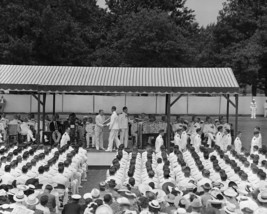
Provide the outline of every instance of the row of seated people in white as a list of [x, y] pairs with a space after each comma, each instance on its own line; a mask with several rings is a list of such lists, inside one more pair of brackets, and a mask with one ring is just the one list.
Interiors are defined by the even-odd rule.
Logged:
[[[56, 162], [49, 167], [48, 171], [41, 170], [39, 169], [48, 164], [48, 160], [50, 160], [58, 150], [57, 148], [53, 148], [50, 153], [45, 156], [29, 169], [25, 165], [29, 162], [31, 162], [35, 155], [38, 155], [44, 152], [44, 150], [37, 150], [34, 155], [30, 156], [26, 159], [21, 161], [18, 165], [10, 170], [9, 171], [7, 166], [11, 163], [6, 162], [1, 164], [0, 175], [2, 180], [1, 184], [12, 185], [13, 181], [16, 180], [16, 184], [18, 185], [22, 184], [23, 186], [26, 182], [26, 181], [32, 178], [37, 178], [39, 181], [39, 183], [44, 185], [50, 183], [63, 185], [67, 188], [71, 187], [73, 193], [78, 193], [78, 188], [81, 184], [81, 180], [86, 178], [86, 169], [87, 171], [86, 162], [87, 159], [86, 154], [86, 150], [79, 148], [79, 152], [73, 157], [71, 163], [63, 168], [64, 169], [59, 170], [58, 165], [60, 162], [64, 163], [67, 158], [67, 154], [74, 150], [71, 146], [61, 154]], [[23, 150], [23, 152], [31, 150], [29, 149]], [[14, 160], [18, 157], [14, 156], [12, 160]], [[15, 147], [9, 151], [9, 152], [17, 148]]]
[[[195, 130], [197, 131], [191, 134], [193, 135], [188, 135], [188, 133], [184, 130], [186, 129], [179, 129], [175, 132], [173, 144], [174, 142], [174, 144], [179, 146], [180, 150], [181, 151], [182, 151], [186, 150], [186, 146], [189, 138], [191, 139], [190, 143], [195, 147], [196, 151], [199, 151], [199, 148], [201, 144], [201, 131], [199, 130]], [[227, 151], [228, 146], [231, 146], [232, 142], [232, 138], [230, 132], [229, 134], [229, 129], [225, 129], [221, 126], [218, 126], [218, 131], [214, 137], [209, 136], [209, 139], [211, 139], [216, 142], [214, 143], [217, 145], [224, 151]], [[254, 130], [254, 135], [251, 141], [251, 152], [250, 150], [251, 154], [254, 146], [259, 146], [257, 147], [262, 148], [262, 136], [259, 130]], [[235, 139], [234, 143], [235, 149], [240, 155], [242, 144], [240, 137], [241, 137], [241, 133], [239, 133]], [[210, 132], [209, 135], [211, 134]]]
[[[170, 181], [174, 181], [173, 176], [169, 179], [164, 179], [163, 174], [163, 163], [157, 163], [157, 158], [162, 158], [160, 154], [160, 153], [156, 155], [157, 154], [153, 153], [152, 163], [152, 167], [154, 172], [153, 178], [150, 178], [150, 176], [147, 171], [146, 165], [147, 159], [147, 154], [146, 152], [142, 153], [144, 154], [138, 153], [136, 158], [135, 169], [133, 177], [135, 180], [135, 185], [146, 184], [151, 183], [149, 182], [154, 182], [155, 186], [155, 188], [161, 188], [164, 183]], [[107, 181], [113, 179], [117, 182], [116, 183], [120, 185], [128, 183], [129, 178], [127, 173], [128, 173], [130, 163], [132, 155], [132, 153], [129, 154], [129, 155], [125, 152], [120, 162], [120, 169], [117, 171], [115, 175], [110, 175], [108, 170], [107, 173]], [[173, 175], [172, 171], [170, 175]]]
[[[187, 165], [190, 169], [190, 175], [186, 176], [185, 175], [180, 164], [177, 161], [177, 156], [173, 153], [169, 154], [170, 167], [171, 171], [169, 180], [162, 177], [163, 165], [162, 163], [158, 164], [155, 163], [155, 159], [160, 157], [160, 154], [153, 154], [153, 168], [156, 173], [153, 178], [149, 178], [146, 169], [145, 165], [146, 159], [146, 154], [140, 158], [140, 153], [137, 158], [137, 162], [142, 163], [141, 171], [139, 168], [134, 172], [138, 174], [134, 176], [138, 182], [136, 185], [139, 185], [140, 183], [147, 184], [152, 181], [156, 184], [156, 188], [160, 188], [166, 182], [172, 182], [181, 188], [185, 187], [194, 186], [190, 181], [191, 180], [196, 181], [199, 187], [208, 182], [211, 186], [213, 181], [219, 183], [223, 185], [220, 189], [224, 190], [228, 188], [228, 183], [232, 181], [236, 182], [238, 186], [240, 191], [246, 191], [246, 187], [250, 186], [254, 189], [267, 186], [267, 181], [261, 181], [256, 174], [253, 174], [250, 167], [246, 167], [238, 160], [233, 157], [229, 151], [227, 153], [231, 159], [235, 160], [239, 167], [243, 170], [248, 174], [248, 180], [246, 181], [241, 180], [239, 176], [235, 173], [231, 166], [226, 164], [226, 162], [222, 159], [220, 157], [216, 151], [215, 151], [209, 155], [214, 155], [218, 159], [218, 163], [221, 168], [225, 170], [228, 177], [227, 180], [221, 180], [219, 173], [214, 171], [211, 161], [204, 159], [203, 153], [199, 152], [198, 154], [206, 170], [210, 172], [210, 177], [203, 177], [202, 172], [197, 167], [194, 160], [188, 150], [182, 154]], [[122, 173], [117, 173], [112, 179], [116, 179], [120, 181], [127, 180], [127, 176]]]
[[[121, 185], [123, 184], [127, 184], [129, 179], [128, 174], [130, 163], [132, 157], [132, 153], [128, 154], [124, 151], [122, 159], [120, 161], [120, 166], [119, 170], [114, 174], [116, 175], [110, 175], [108, 169], [107, 174], [107, 178], [106, 182], [112, 179], [114, 179], [115, 180], [117, 184]], [[135, 185], [139, 185], [144, 183], [147, 184], [152, 181], [151, 180], [146, 169], [146, 163], [147, 159], [146, 152], [144, 152], [141, 156], [141, 153], [137, 153], [136, 161], [135, 165], [135, 169], [133, 177], [135, 180]], [[153, 154], [153, 163], [152, 165], [155, 172], [152, 180], [155, 184], [156, 189], [157, 188], [162, 188], [160, 187], [164, 184], [162, 183], [168, 182], [164, 179], [162, 170], [163, 169], [159, 170], [162, 165], [157, 163], [157, 158], [155, 154]]]
[[[204, 160], [203, 153], [198, 153], [203, 164], [206, 170], [209, 170], [211, 174], [209, 178], [204, 178], [204, 182], [202, 182], [203, 178], [202, 173], [198, 169], [195, 164], [193, 159], [187, 150], [183, 155], [184, 159], [191, 170], [191, 176], [186, 179], [183, 177], [183, 173], [181, 171], [181, 167], [177, 161], [175, 155], [170, 154], [170, 160], [172, 168], [176, 176], [176, 181], [178, 186], [186, 186], [186, 183], [182, 182], [184, 181], [188, 182], [191, 179], [198, 181], [199, 187], [205, 183], [219, 182], [223, 185], [222, 189], [227, 188], [230, 181], [234, 181], [243, 191], [247, 185], [253, 187], [253, 189], [257, 189], [260, 187], [264, 187], [267, 185], [266, 181], [260, 181], [260, 180], [256, 174], [253, 174], [251, 169], [249, 166], [247, 167], [238, 160], [233, 157], [230, 152], [226, 152], [230, 159], [235, 160], [239, 167], [243, 170], [248, 174], [248, 181], [242, 181], [240, 178], [229, 165], [226, 164], [224, 160], [220, 158], [220, 157], [216, 151], [215, 151], [209, 155], [213, 155], [217, 157], [219, 166], [226, 171], [228, 177], [226, 181], [222, 181], [220, 175], [213, 170], [212, 164], [210, 160]], [[261, 183], [263, 182], [266, 184]]]

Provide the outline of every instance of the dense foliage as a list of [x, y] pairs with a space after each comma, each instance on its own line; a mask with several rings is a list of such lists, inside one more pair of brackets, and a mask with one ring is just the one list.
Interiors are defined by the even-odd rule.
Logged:
[[0, 5], [0, 64], [26, 64], [49, 65], [98, 66], [170, 67], [232, 67], [241, 86], [252, 85], [254, 94], [258, 87], [267, 93], [267, 0], [227, 0], [219, 14], [217, 23], [204, 27], [199, 27], [194, 18], [194, 12], [185, 6], [186, 0], [106, 0], [107, 9], [98, 8], [96, 0], [1, 0]]

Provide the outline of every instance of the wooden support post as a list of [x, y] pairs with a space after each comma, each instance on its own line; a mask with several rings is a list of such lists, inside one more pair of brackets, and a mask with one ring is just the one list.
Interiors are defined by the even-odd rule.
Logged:
[[155, 114], [157, 114], [157, 108], [158, 98], [158, 94], [156, 94], [155, 99]]
[[46, 101], [46, 93], [43, 93], [43, 113], [42, 128], [43, 133], [42, 136], [42, 141], [44, 144], [44, 132], [46, 131], [45, 128], [45, 115], [46, 109], [45, 111]]
[[229, 123], [229, 107], [230, 101], [229, 103], [230, 95], [229, 94], [225, 95], [227, 96], [227, 103], [226, 116], [227, 123]]
[[171, 96], [172, 95], [168, 94], [166, 96], [166, 105], [165, 109], [167, 118], [167, 135], [166, 139], [167, 141], [166, 143], [167, 147], [169, 153], [170, 150], [170, 141], [171, 133], [170, 126], [171, 128], [170, 123], [171, 103]]
[[183, 95], [184, 94], [180, 94], [175, 100], [171, 102], [170, 106], [173, 106]]
[[53, 115], [55, 115], [56, 99], [56, 95], [57, 94], [53, 93]]
[[40, 94], [38, 91], [38, 99], [37, 100], [38, 104], [38, 108], [37, 121], [38, 119], [37, 124], [37, 131], [36, 138], [37, 142], [41, 143], [40, 142], [40, 104], [41, 106], [40, 99]]
[[95, 113], [95, 95], [93, 95], [93, 113]]
[[239, 95], [237, 94], [235, 94], [235, 104], [236, 108], [235, 111], [236, 109], [235, 114], [235, 137], [237, 135], [238, 129], [238, 104], [239, 100], [237, 99], [239, 99]]

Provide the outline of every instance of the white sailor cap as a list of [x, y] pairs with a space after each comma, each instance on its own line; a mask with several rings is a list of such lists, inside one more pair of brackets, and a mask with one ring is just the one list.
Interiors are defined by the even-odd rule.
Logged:
[[77, 194], [75, 194], [70, 197], [73, 199], [77, 199], [75, 200], [81, 199], [81, 196]]

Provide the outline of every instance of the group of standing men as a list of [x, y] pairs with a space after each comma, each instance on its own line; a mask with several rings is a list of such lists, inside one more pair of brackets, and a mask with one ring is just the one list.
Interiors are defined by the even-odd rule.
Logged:
[[[112, 151], [114, 142], [116, 143], [116, 147], [118, 148], [120, 144], [124, 144], [125, 148], [129, 147], [128, 146], [128, 122], [132, 122], [128, 117], [128, 109], [127, 107], [123, 107], [123, 112], [119, 115], [117, 114], [115, 106], [112, 106], [111, 111], [112, 111], [112, 115], [109, 119], [105, 120], [104, 112], [103, 110], [99, 110], [99, 114], [96, 116], [95, 121], [96, 122], [95, 127], [95, 140], [96, 148], [97, 150], [101, 149], [104, 150], [103, 143], [103, 129], [105, 126], [109, 126], [110, 134], [109, 132], [108, 147], [105, 151]], [[120, 138], [119, 140], [118, 136], [120, 132]]]

